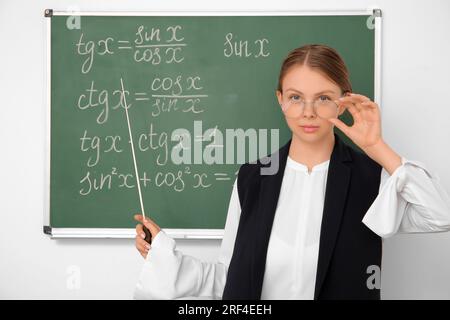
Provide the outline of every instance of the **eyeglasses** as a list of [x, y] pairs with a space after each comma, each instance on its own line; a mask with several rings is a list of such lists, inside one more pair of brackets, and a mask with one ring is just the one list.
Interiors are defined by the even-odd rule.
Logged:
[[321, 118], [325, 119], [336, 118], [338, 111], [338, 105], [334, 102], [332, 98], [326, 95], [322, 95], [313, 101], [309, 101], [302, 98], [299, 95], [293, 94], [283, 99], [283, 103], [281, 107], [284, 114], [287, 118], [297, 118], [301, 116], [307, 103], [312, 103], [315, 114]]

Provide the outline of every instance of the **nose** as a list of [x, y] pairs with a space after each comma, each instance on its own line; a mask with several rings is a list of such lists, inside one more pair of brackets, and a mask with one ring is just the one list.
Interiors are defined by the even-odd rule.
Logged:
[[314, 118], [317, 116], [314, 109], [313, 104], [308, 101], [304, 104], [303, 113], [303, 118], [313, 119]]

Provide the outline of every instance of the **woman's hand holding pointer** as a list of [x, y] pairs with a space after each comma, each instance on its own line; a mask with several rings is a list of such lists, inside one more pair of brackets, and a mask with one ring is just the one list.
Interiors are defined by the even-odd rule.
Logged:
[[135, 245], [137, 249], [144, 259], [146, 258], [151, 246], [149, 243], [144, 240], [146, 236], [144, 230], [143, 225], [149, 230], [151, 234], [151, 238], [154, 239], [161, 229], [157, 224], [150, 219], [151, 218], [146, 217], [145, 220], [141, 214], [137, 214], [133, 217], [140, 223], [136, 225], [136, 236]]

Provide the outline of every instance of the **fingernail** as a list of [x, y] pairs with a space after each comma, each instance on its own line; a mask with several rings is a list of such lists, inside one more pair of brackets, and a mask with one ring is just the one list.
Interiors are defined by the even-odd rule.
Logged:
[[149, 250], [150, 249], [150, 245], [148, 244], [146, 244], [146, 249]]
[[142, 240], [143, 238], [144, 240], [146, 236], [145, 233], [141, 233]]

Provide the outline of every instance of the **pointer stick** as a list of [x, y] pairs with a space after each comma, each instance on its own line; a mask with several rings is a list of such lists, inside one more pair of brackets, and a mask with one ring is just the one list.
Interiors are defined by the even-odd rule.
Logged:
[[[125, 110], [128, 127], [129, 134], [131, 146], [134, 165], [137, 184], [141, 210], [144, 220], [145, 218], [145, 214], [140, 185], [140, 181], [138, 171], [136, 159], [135, 154], [134, 145], [132, 136], [130, 123], [128, 113], [128, 106], [126, 100], [125, 91], [123, 81], [121, 77], [120, 79], [121, 83], [121, 87], [123, 99], [125, 106], [124, 105]], [[145, 240], [146, 242], [151, 243], [151, 234], [144, 224], [143, 229], [146, 235]]]

